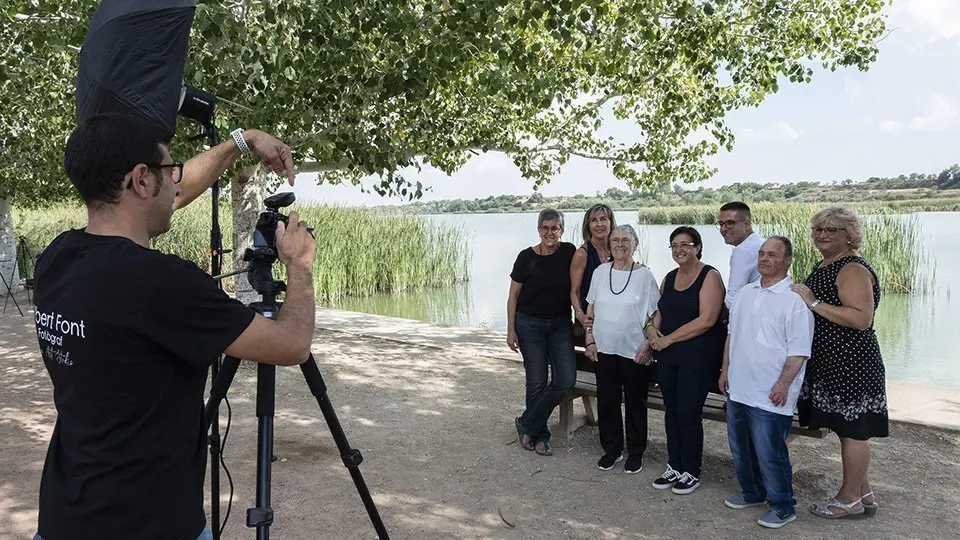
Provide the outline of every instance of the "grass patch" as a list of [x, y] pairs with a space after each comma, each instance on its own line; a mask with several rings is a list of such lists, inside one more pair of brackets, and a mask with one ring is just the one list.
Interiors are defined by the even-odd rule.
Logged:
[[[430, 222], [420, 217], [387, 210], [370, 211], [327, 206], [298, 206], [286, 210], [296, 210], [315, 230], [317, 241], [317, 255], [314, 265], [314, 287], [318, 302], [327, 303], [348, 296], [368, 295], [381, 292], [402, 292], [424, 287], [446, 286], [467, 281], [469, 257], [465, 233], [461, 229]], [[210, 201], [199, 200], [174, 214], [172, 230], [154, 240], [154, 248], [162, 252], [175, 254], [209, 271]], [[60, 205], [37, 210], [13, 210], [15, 235], [25, 238], [32, 255], [36, 256], [60, 233], [70, 228], [80, 228], [86, 223], [86, 210], [78, 206]], [[225, 201], [220, 207], [220, 221], [225, 247], [231, 247], [233, 226], [230, 205]], [[275, 275], [285, 280], [282, 264], [275, 267]], [[224, 272], [230, 271], [232, 264], [229, 254], [224, 262]], [[225, 280], [225, 288], [232, 291], [232, 280]]]

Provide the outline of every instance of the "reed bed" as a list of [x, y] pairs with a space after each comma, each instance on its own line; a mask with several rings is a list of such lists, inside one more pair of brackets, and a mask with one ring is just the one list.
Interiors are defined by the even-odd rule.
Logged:
[[[877, 274], [882, 291], [886, 293], [911, 293], [922, 294], [931, 291], [936, 270], [934, 259], [925, 244], [921, 226], [916, 216], [896, 213], [887, 207], [872, 205], [850, 205], [861, 213], [863, 224], [863, 246], [860, 252]], [[794, 246], [794, 261], [791, 272], [795, 279], [804, 279], [821, 258], [813, 243], [810, 228], [810, 218], [827, 204], [758, 203], [751, 205], [752, 218], [757, 230], [765, 236], [780, 235], [790, 238]], [[670, 219], [671, 224], [698, 225], [716, 223], [718, 208], [711, 206], [687, 206], [644, 209], [639, 214], [640, 223], [661, 223], [663, 219]]]
[[[861, 217], [863, 241], [860, 253], [875, 271], [882, 291], [888, 293], [924, 294], [932, 290], [936, 267], [932, 255], [926, 248], [920, 224], [916, 216], [906, 215], [882, 214]], [[817, 205], [798, 205], [794, 208], [783, 208], [780, 214], [763, 216], [757, 227], [762, 235], [781, 235], [790, 238], [794, 246], [794, 261], [791, 273], [797, 279], [804, 279], [821, 258], [813, 243], [809, 220], [821, 207]]]
[[[793, 208], [821, 208], [829, 204], [840, 204], [853, 208], [862, 215], [898, 214], [929, 211], [960, 211], [960, 198], [944, 198], [937, 199], [873, 201], [861, 203], [772, 203], [768, 202], [750, 203], [754, 217], [762, 219], [767, 216], [773, 216]], [[668, 224], [699, 225], [716, 223], [719, 205], [687, 205], [685, 206], [662, 206], [642, 208], [638, 212], [638, 223], [643, 224]]]
[[[368, 295], [381, 292], [403, 292], [425, 287], [446, 286], [466, 281], [468, 277], [469, 254], [464, 230], [450, 226], [432, 223], [420, 217], [393, 212], [321, 206], [292, 207], [314, 228], [317, 241], [317, 254], [314, 265], [314, 283], [317, 302], [328, 303], [349, 296]], [[154, 241], [154, 249], [193, 261], [202, 268], [209, 269], [210, 219], [209, 205], [199, 201], [175, 213], [171, 230]], [[87, 212], [80, 206], [61, 205], [37, 210], [14, 210], [15, 235], [25, 238], [32, 253], [36, 255], [60, 233], [69, 228], [83, 227]], [[229, 202], [220, 206], [220, 226], [225, 247], [231, 247], [233, 230], [232, 215]], [[282, 265], [277, 264], [274, 271], [278, 278], [285, 279]], [[229, 254], [224, 261], [224, 271], [230, 271], [232, 264]], [[227, 278], [225, 288], [232, 291], [232, 282]]]

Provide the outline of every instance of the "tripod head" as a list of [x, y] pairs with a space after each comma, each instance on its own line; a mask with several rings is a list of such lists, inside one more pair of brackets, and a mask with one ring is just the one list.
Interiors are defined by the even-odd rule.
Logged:
[[288, 223], [288, 217], [278, 210], [292, 204], [295, 200], [295, 194], [291, 192], [274, 194], [263, 201], [267, 209], [260, 213], [253, 234], [253, 249], [248, 248], [244, 253], [243, 260], [250, 263], [248, 270], [248, 279], [252, 287], [263, 296], [263, 306], [275, 306], [277, 294], [286, 290], [286, 283], [273, 279], [272, 268], [278, 257], [276, 246], [276, 229], [279, 222]]

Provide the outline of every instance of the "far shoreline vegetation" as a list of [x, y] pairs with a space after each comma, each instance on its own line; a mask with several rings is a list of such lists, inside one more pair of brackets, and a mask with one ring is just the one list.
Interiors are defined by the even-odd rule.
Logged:
[[[572, 214], [602, 201], [618, 212], [636, 213], [638, 224], [705, 225], [715, 223], [720, 204], [739, 199], [751, 205], [757, 227], [762, 234], [783, 234], [795, 240], [794, 272], [805, 276], [819, 258], [808, 235], [809, 217], [826, 204], [842, 203], [874, 217], [865, 220], [863, 255], [875, 266], [884, 292], [921, 295], [931, 290], [936, 266], [923, 240], [920, 225], [912, 216], [905, 219], [893, 215], [924, 211], [960, 211], [960, 164], [936, 174], [914, 174], [890, 178], [871, 178], [863, 182], [771, 184], [741, 183], [715, 188], [685, 189], [667, 184], [645, 192], [611, 188], [597, 196], [547, 197], [539, 193], [528, 196], [503, 195], [470, 201], [454, 200], [412, 203], [404, 206], [354, 208], [308, 204], [296, 207], [309, 222], [327, 234], [319, 235], [314, 277], [317, 300], [328, 305], [346, 297], [360, 297], [383, 293], [400, 293], [433, 287], [447, 287], [470, 280], [468, 232], [459, 227], [423, 219], [426, 214], [536, 212], [549, 206]], [[87, 214], [78, 201], [31, 209], [13, 209], [16, 236], [25, 239], [32, 253], [37, 254], [62, 230], [81, 227]], [[193, 205], [175, 214], [172, 231], [156, 239], [154, 247], [195, 262], [206, 269], [209, 221], [205, 205]], [[233, 223], [228, 201], [224, 201], [220, 220], [226, 244], [230, 244]], [[232, 291], [232, 278], [225, 279], [225, 288]]]
[[546, 196], [538, 192], [528, 195], [502, 195], [470, 200], [452, 199], [425, 202], [419, 201], [400, 206], [402, 210], [419, 214], [456, 214], [536, 212], [545, 207], [552, 207], [562, 211], [582, 211], [597, 203], [609, 204], [615, 211], [637, 211], [639, 222], [647, 224], [710, 224], [716, 219], [717, 208], [725, 202], [740, 200], [752, 205], [766, 203], [810, 205], [843, 204], [852, 206], [862, 213], [901, 213], [943, 211], [960, 211], [960, 165], [954, 165], [938, 173], [926, 174], [916, 173], [888, 178], [872, 177], [860, 182], [846, 180], [829, 183], [801, 182], [783, 184], [744, 182], [713, 188], [663, 184], [647, 191], [612, 188], [596, 195]]

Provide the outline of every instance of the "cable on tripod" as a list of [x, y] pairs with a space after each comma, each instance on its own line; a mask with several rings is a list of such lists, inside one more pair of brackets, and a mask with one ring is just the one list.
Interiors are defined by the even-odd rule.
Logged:
[[227, 421], [219, 450], [220, 464], [227, 477], [229, 486], [229, 494], [227, 508], [221, 524], [218, 536], [222, 537], [231, 512], [232, 505], [232, 501], [234, 494], [234, 486], [231, 475], [224, 458], [224, 454], [227, 438], [229, 434], [232, 417], [232, 409], [229, 401], [225, 395], [223, 400], [227, 409]]

